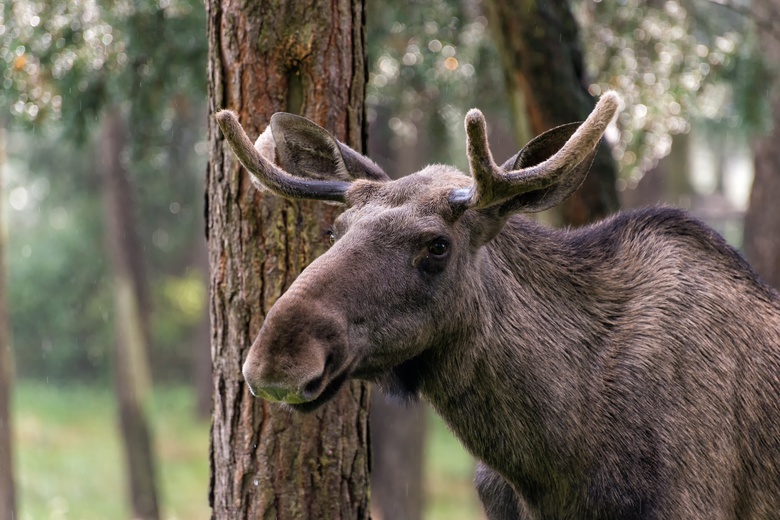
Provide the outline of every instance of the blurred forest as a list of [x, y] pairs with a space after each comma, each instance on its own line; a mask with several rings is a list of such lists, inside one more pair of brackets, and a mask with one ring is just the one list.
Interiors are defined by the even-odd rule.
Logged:
[[[0, 520], [14, 501], [18, 519], [138, 517], [149, 518], [208, 518], [208, 436], [211, 388], [208, 307], [208, 262], [203, 230], [204, 180], [208, 150], [206, 139], [206, 19], [200, 0], [9, 0], [0, 9], [0, 189], [3, 255], [6, 268], [0, 312], [0, 355]], [[777, 236], [780, 153], [772, 134], [780, 109], [774, 78], [780, 53], [780, 31], [772, 22], [780, 11], [780, 0], [574, 0], [548, 3], [572, 15], [571, 47], [584, 66], [576, 78], [593, 97], [611, 88], [621, 92], [627, 105], [608, 137], [617, 172], [613, 185], [624, 209], [660, 202], [688, 208], [743, 250], [770, 284], [780, 284], [780, 240]], [[523, 1], [475, 0], [367, 1], [369, 155], [395, 178], [434, 162], [451, 163], [466, 171], [464, 114], [475, 105], [486, 113], [496, 158], [503, 161], [536, 133], [532, 98], [505, 72], [515, 65], [511, 23], [533, 27], [540, 20], [502, 15], [507, 6], [522, 14]], [[388, 502], [409, 499], [425, 518], [481, 518], [471, 483], [471, 460], [438, 422], [420, 407], [412, 411], [412, 455], [381, 454], [392, 424], [372, 423], [379, 469], [397, 464], [393, 478], [423, 479], [423, 484]], [[10, 395], [11, 452], [3, 446], [4, 402]], [[553, 225], [576, 224], [566, 214], [548, 213], [539, 217]], [[13, 468], [15, 492], [6, 496], [3, 475]], [[567, 85], [553, 85], [553, 98], [564, 99]], [[140, 466], [125, 471], [126, 459]], [[754, 170], [763, 183], [753, 187]]]

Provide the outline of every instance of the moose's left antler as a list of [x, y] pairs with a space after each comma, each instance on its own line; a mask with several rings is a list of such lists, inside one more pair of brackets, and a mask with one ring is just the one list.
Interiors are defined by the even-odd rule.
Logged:
[[589, 156], [596, 148], [606, 128], [616, 115], [621, 105], [621, 98], [617, 93], [610, 91], [602, 96], [590, 116], [577, 129], [559, 150], [551, 156], [538, 164], [515, 170], [506, 171], [495, 163], [489, 149], [484, 115], [477, 109], [470, 110], [465, 119], [467, 138], [467, 152], [471, 173], [475, 183], [469, 188], [454, 191], [450, 199], [453, 203], [464, 203], [469, 207], [480, 209], [501, 204], [516, 196], [529, 192], [543, 190], [566, 182], [560, 178], [566, 175]]

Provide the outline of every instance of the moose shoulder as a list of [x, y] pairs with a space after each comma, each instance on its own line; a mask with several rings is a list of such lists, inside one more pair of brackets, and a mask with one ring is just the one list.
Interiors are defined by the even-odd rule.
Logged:
[[333, 139], [325, 130], [300, 117], [278, 113], [254, 147], [231, 112], [221, 111], [216, 117], [231, 147], [258, 186], [289, 198], [328, 200], [347, 206], [334, 223], [332, 249], [309, 265], [271, 309], [242, 369], [252, 393], [306, 412], [329, 400], [349, 377], [374, 380], [387, 392], [409, 398], [424, 396], [478, 460], [477, 487], [490, 519], [767, 519], [780, 512], [780, 305], [777, 294], [761, 282], [745, 261], [712, 230], [679, 210], [661, 208], [624, 213], [587, 228], [568, 230], [547, 229], [518, 214], [558, 205], [581, 184], [604, 129], [618, 111], [619, 96], [608, 92], [584, 123], [561, 126], [536, 138], [503, 166], [496, 165], [489, 151], [484, 120], [477, 110], [466, 116], [470, 178], [448, 166], [436, 165], [393, 182], [371, 161]]

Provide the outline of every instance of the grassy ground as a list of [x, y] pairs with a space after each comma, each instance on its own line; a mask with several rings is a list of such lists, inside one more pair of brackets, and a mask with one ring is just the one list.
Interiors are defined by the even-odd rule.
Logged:
[[[122, 454], [118, 436], [116, 408], [111, 390], [79, 387], [60, 387], [24, 383], [16, 386], [14, 401], [16, 441], [15, 463], [20, 496], [20, 520], [92, 520], [130, 518], [130, 513], [126, 501]], [[153, 427], [159, 458], [158, 471], [164, 519], [205, 519], [211, 517], [207, 502], [208, 462], [208, 424], [194, 420], [192, 395], [184, 389], [156, 391], [153, 402]]]
[[431, 413], [429, 420], [429, 434], [426, 445], [425, 463], [426, 479], [426, 509], [425, 520], [474, 520], [484, 518], [473, 484], [474, 461], [449, 431], [438, 417]]
[[[14, 396], [15, 446], [16, 479], [18, 483], [20, 520], [109, 520], [130, 518], [130, 512], [126, 503], [122, 453], [119, 442], [113, 393], [108, 389], [81, 387], [60, 387], [36, 383], [22, 382], [16, 386]], [[194, 520], [211, 518], [207, 500], [208, 470], [208, 424], [195, 420], [193, 396], [186, 388], [156, 390], [152, 410], [153, 427], [158, 457], [158, 473], [164, 519]], [[425, 462], [427, 470], [426, 487], [427, 497], [426, 520], [474, 520], [482, 517], [473, 488], [473, 462], [438, 419], [432, 418]]]

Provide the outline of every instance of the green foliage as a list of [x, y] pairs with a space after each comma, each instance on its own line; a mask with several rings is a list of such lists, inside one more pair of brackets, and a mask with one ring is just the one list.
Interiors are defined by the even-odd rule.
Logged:
[[497, 53], [487, 27], [487, 21], [476, 2], [418, 1], [409, 2], [382, 2], [369, 5], [367, 20], [369, 67], [369, 82], [366, 102], [370, 121], [387, 112], [391, 113], [386, 127], [374, 129], [386, 136], [395, 151], [416, 145], [418, 138], [426, 137], [426, 160], [430, 162], [461, 163], [465, 167], [465, 134], [462, 130], [463, 117], [468, 109], [477, 104], [485, 111], [506, 114], [504, 84]]
[[[156, 126], [172, 97], [183, 92], [203, 96], [205, 84], [202, 72], [205, 67], [204, 9], [196, 0], [144, 0], [131, 2], [118, 0], [61, 0], [51, 1], [15, 0], [4, 4], [0, 22], [0, 70], [4, 87], [0, 94], [0, 106], [10, 106], [11, 114], [38, 124], [62, 118], [76, 137], [84, 138], [105, 105], [128, 101], [132, 103], [133, 123], [144, 124], [147, 130]], [[155, 133], [138, 129], [137, 135], [153, 138]]]
[[76, 154], [54, 133], [31, 141], [22, 134], [12, 132], [9, 137], [9, 157], [7, 184], [9, 207], [5, 217], [9, 230], [6, 252], [10, 275], [7, 287], [11, 327], [18, 375], [64, 379], [76, 376], [96, 376], [99, 372], [107, 373], [107, 359], [111, 338], [110, 295], [106, 289], [106, 268], [102, 251], [102, 207], [96, 179], [87, 173], [75, 184], [69, 172], [89, 172], [89, 160], [82, 154]]
[[713, 2], [680, 1], [644, 2], [637, 0], [622, 0], [618, 2], [577, 2], [575, 11], [582, 26], [589, 72], [595, 80], [589, 90], [595, 95], [613, 88], [624, 96], [628, 109], [622, 112], [619, 119], [620, 136], [612, 148], [625, 176], [635, 183], [663, 157], [670, 152], [673, 134], [688, 133], [692, 121], [704, 122], [711, 129], [753, 129], [763, 125], [761, 114], [765, 99], [755, 95], [755, 82], [766, 80], [765, 69], [757, 53], [751, 20]]
[[[120, 106], [127, 122], [130, 146], [123, 158], [130, 175], [136, 212], [136, 225], [143, 249], [144, 262], [151, 287], [165, 287], [169, 279], [197, 280], [205, 292], [205, 248], [202, 244], [202, 195], [205, 164], [205, 12], [198, 0], [145, 0], [138, 2], [104, 0], [15, 1], [3, 4], [0, 24], [0, 108], [29, 133], [23, 139], [18, 133], [9, 149], [10, 197], [26, 197], [28, 202], [12, 209], [9, 216], [10, 300], [18, 303], [11, 308], [18, 372], [23, 376], [63, 378], [105, 378], [108, 371], [113, 339], [113, 305], [105, 265], [102, 197], [93, 149], [97, 122], [105, 107]], [[198, 320], [169, 305], [170, 293], [153, 289], [153, 359], [173, 363], [173, 374], [184, 377]]]

